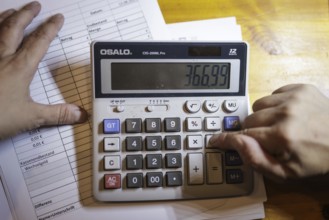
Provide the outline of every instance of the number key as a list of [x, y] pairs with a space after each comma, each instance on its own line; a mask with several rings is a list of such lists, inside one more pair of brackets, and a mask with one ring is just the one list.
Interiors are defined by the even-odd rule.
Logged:
[[128, 173], [126, 177], [127, 183], [127, 187], [130, 188], [141, 188], [143, 185], [143, 173]]
[[179, 135], [175, 135], [173, 136], [166, 136], [165, 139], [165, 146], [166, 150], [180, 150], [181, 148], [181, 136]]
[[161, 187], [163, 184], [163, 177], [162, 172], [150, 172], [146, 174], [147, 182], [146, 182], [148, 187]]
[[141, 151], [142, 149], [142, 137], [138, 136], [133, 136], [131, 137], [127, 137], [126, 140], [126, 150], [129, 151]]
[[146, 168], [149, 169], [158, 169], [162, 168], [162, 155], [160, 154], [150, 154], [146, 155]]
[[141, 133], [142, 131], [142, 120], [139, 118], [134, 118], [130, 119], [126, 119], [125, 126], [126, 124], [126, 132], [129, 133]]
[[166, 163], [166, 167], [169, 168], [178, 168], [182, 167], [182, 159], [181, 154], [177, 153], [172, 153], [174, 154], [166, 154], [165, 159]]
[[180, 122], [180, 118], [166, 118], [164, 121], [165, 131], [168, 132], [180, 132], [181, 130]]
[[126, 168], [127, 170], [131, 170], [142, 169], [143, 165], [143, 156], [141, 155], [127, 155], [126, 158]]
[[161, 144], [162, 140], [161, 136], [147, 136], [146, 139], [146, 150], [161, 150]]
[[159, 118], [149, 118], [145, 120], [145, 128], [146, 132], [153, 133], [160, 132], [161, 130], [161, 119]]

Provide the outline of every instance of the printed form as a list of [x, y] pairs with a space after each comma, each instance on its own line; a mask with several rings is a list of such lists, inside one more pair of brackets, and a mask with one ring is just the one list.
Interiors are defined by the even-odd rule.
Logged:
[[[211, 209], [230, 204], [236, 201], [247, 205], [236, 213], [226, 212], [227, 217], [236, 215], [254, 217], [262, 217], [262, 203], [264, 199], [262, 195], [262, 182], [257, 183], [260, 185], [254, 197], [240, 200], [211, 200], [206, 203], [202, 201], [194, 201], [129, 204], [104, 204], [98, 203], [93, 199], [91, 185], [91, 149], [92, 145], [91, 134], [91, 122], [79, 125], [35, 129], [19, 135], [0, 143], [0, 167], [3, 171], [2, 182], [8, 186], [6, 194], [13, 206], [12, 210], [16, 219], [89, 219], [93, 218], [104, 219], [148, 219], [154, 217], [161, 219], [187, 219], [199, 215], [200, 219], [205, 217], [199, 214]], [[27, 32], [34, 30], [38, 25], [51, 15], [59, 12], [65, 15], [65, 24], [51, 45], [46, 55], [40, 63], [30, 87], [31, 96], [35, 101], [46, 104], [67, 103], [74, 103], [81, 106], [91, 113], [91, 80], [90, 57], [90, 43], [94, 40], [169, 40], [165, 24], [156, 1], [144, 0], [119, 0], [47, 1], [40, 1], [44, 7], [41, 13], [28, 28]], [[5, 0], [5, 4], [0, 7], [0, 12], [11, 7], [17, 8], [27, 1], [15, 1]], [[210, 213], [208, 217], [218, 216]]]

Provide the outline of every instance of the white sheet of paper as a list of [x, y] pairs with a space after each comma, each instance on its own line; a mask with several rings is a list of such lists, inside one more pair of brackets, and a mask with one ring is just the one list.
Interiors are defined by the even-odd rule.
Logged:
[[0, 208], [1, 218], [7, 220], [16, 220], [15, 216], [11, 209], [12, 206], [10, 198], [10, 195], [8, 195], [7, 187], [5, 184], [3, 175], [1, 167], [0, 168]]
[[[0, 143], [0, 163], [14, 206], [14, 211], [18, 219], [52, 219], [56, 217], [60, 219], [135, 219], [180, 219], [231, 218], [248, 219], [261, 218], [265, 215], [262, 203], [266, 198], [262, 179], [256, 176], [256, 189], [252, 196], [233, 199], [224, 199], [166, 202], [113, 204], [99, 203], [95, 202], [92, 196], [91, 183], [91, 127], [90, 123], [79, 125], [36, 129], [17, 136]], [[91, 87], [89, 45], [91, 41], [96, 39], [109, 40], [167, 40], [171, 39], [156, 1], [144, 0], [82, 0], [60, 0], [56, 1], [42, 0], [43, 9], [41, 13], [29, 27], [28, 33], [50, 15], [61, 11], [65, 16], [65, 24], [45, 55], [31, 84], [30, 89], [32, 98], [40, 103], [51, 104], [66, 102], [75, 103], [82, 106], [90, 112], [91, 108]], [[11, 7], [17, 8], [24, 4], [25, 0], [17, 1], [3, 0], [0, 8], [0, 12]]]
[[210, 19], [197, 21], [168, 24], [168, 30], [170, 34], [174, 40], [194, 40], [217, 41], [241, 41], [242, 39], [241, 27], [238, 24], [237, 26], [235, 17], [227, 17], [229, 18]]

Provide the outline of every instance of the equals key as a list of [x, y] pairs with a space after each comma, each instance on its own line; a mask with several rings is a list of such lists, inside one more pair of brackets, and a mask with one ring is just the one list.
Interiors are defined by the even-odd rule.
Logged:
[[222, 161], [222, 157], [221, 153], [207, 153], [206, 156], [207, 175], [207, 184], [219, 184], [223, 183], [223, 174]]

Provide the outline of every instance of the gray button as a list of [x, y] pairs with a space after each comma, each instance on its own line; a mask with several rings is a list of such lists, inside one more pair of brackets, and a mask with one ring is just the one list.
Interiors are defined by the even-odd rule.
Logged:
[[158, 169], [162, 168], [162, 155], [160, 154], [150, 154], [146, 155], [146, 168], [149, 169]]
[[182, 178], [182, 172], [178, 171], [175, 171], [171, 172], [167, 172], [166, 175], [166, 182], [167, 186], [181, 186], [183, 181]]
[[162, 143], [162, 139], [161, 136], [147, 136], [146, 139], [146, 150], [161, 150], [162, 146], [161, 141]]
[[166, 133], [167, 132], [180, 132], [181, 130], [181, 125], [180, 118], [165, 118], [164, 123]]
[[131, 137], [127, 137], [126, 140], [126, 150], [129, 151], [141, 151], [142, 149], [142, 137], [138, 136], [133, 136]]
[[142, 169], [143, 167], [143, 155], [127, 155], [126, 158], [126, 166], [127, 170], [131, 170]]
[[162, 172], [150, 172], [146, 174], [147, 182], [147, 186], [150, 187], [161, 187], [163, 183], [163, 176]]
[[136, 118], [132, 119], [126, 119], [125, 123], [126, 127], [126, 132], [129, 133], [141, 133], [142, 131], [142, 120], [139, 118]]
[[165, 139], [165, 149], [168, 150], [180, 150], [181, 148], [181, 136], [179, 135], [174, 135], [172, 136], [166, 136]]
[[130, 188], [139, 188], [143, 187], [143, 173], [128, 173], [126, 177], [127, 177], [127, 187]]
[[159, 118], [149, 118], [145, 120], [145, 126], [146, 132], [153, 133], [162, 131], [161, 130], [161, 119]]
[[169, 168], [181, 168], [182, 166], [182, 159], [181, 154], [177, 153], [173, 153], [171, 154], [166, 154], [165, 158], [166, 162], [166, 167]]

